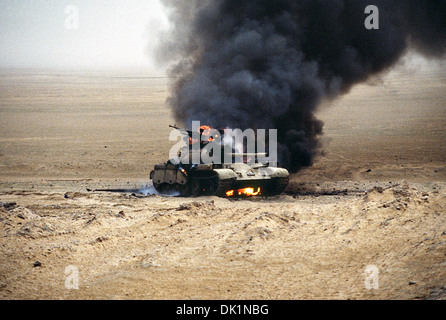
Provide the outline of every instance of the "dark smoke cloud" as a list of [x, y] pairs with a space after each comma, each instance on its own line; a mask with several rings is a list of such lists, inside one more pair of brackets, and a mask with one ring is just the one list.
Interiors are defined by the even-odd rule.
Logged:
[[[390, 68], [411, 48], [429, 57], [444, 58], [446, 51], [446, 0], [269, 0], [164, 0], [165, 5], [171, 10], [172, 30], [160, 51], [165, 59], [176, 61], [170, 73], [174, 80], [169, 103], [173, 109], [176, 120], [187, 126], [194, 120], [216, 127], [278, 129], [280, 164], [294, 172], [305, 166], [309, 166], [319, 147], [319, 138], [323, 131], [323, 123], [313, 115], [321, 100], [334, 98], [349, 91], [354, 85]], [[363, 24], [366, 18], [365, 9], [370, 4], [378, 6], [380, 15], [380, 30], [367, 30]]]

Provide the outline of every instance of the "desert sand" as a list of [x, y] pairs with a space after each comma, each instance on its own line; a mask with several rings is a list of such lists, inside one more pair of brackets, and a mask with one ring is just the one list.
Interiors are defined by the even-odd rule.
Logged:
[[[346, 96], [322, 105], [317, 116], [325, 122], [324, 149], [313, 165], [293, 175], [285, 194], [272, 198], [228, 199], [213, 197], [183, 198], [140, 194], [139, 190], [150, 187], [149, 174], [155, 164], [165, 162], [173, 142], [168, 141], [169, 127], [174, 121], [166, 104], [169, 80], [150, 76], [141, 71], [92, 71], [0, 70], [0, 299], [273, 299], [446, 299], [446, 73], [401, 68], [369, 83], [356, 87]], [[109, 188], [126, 189], [121, 192], [101, 192], [93, 190]]]

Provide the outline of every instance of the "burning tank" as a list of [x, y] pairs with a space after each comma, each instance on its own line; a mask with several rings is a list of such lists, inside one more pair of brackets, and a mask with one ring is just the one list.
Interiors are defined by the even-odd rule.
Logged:
[[[154, 170], [150, 173], [150, 177], [153, 183], [154, 188], [161, 194], [167, 194], [186, 197], [193, 196], [209, 196], [214, 195], [222, 197], [240, 197], [263, 196], [272, 196], [281, 194], [287, 186], [289, 181], [289, 173], [286, 169], [277, 167], [273, 163], [261, 161], [266, 158], [267, 153], [240, 153], [234, 152], [230, 154], [232, 159], [242, 159], [242, 161], [237, 161], [229, 163], [210, 163], [188, 164], [179, 163], [171, 159], [167, 163], [155, 165]], [[205, 139], [200, 139], [200, 142], [193, 139], [193, 132], [172, 126], [171, 127], [188, 133], [188, 142], [187, 147], [190, 148], [196, 143], [200, 143], [200, 152], [209, 142], [213, 141], [212, 135]], [[209, 132], [209, 127], [203, 125], [200, 129], [200, 135], [202, 136]], [[178, 154], [181, 158], [182, 151], [180, 150]], [[224, 131], [218, 131], [220, 134], [224, 135]]]

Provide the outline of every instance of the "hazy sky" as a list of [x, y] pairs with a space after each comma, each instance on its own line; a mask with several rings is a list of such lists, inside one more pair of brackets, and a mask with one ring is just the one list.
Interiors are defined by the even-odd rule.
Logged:
[[163, 71], [153, 63], [147, 48], [153, 48], [158, 40], [158, 31], [168, 29], [168, 21], [165, 10], [158, 0], [0, 0], [0, 67], [52, 67], [75, 68], [87, 67], [106, 68], [139, 67], [149, 71]]
[[0, 67], [91, 67], [135, 67], [154, 68], [146, 47], [153, 47], [156, 42], [158, 31], [167, 28], [168, 23], [163, 7], [157, 0], [5, 0], [0, 0]]

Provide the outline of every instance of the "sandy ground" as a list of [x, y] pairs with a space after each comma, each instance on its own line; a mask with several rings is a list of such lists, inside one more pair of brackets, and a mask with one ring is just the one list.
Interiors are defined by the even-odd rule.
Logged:
[[133, 192], [93, 192], [99, 188], [139, 189], [150, 184], [149, 174], [155, 164], [165, 161], [172, 143], [168, 141], [169, 124], [175, 124], [165, 104], [167, 93], [166, 79], [152, 78], [141, 72], [81, 72], [21, 70], [0, 70], [0, 299], [446, 299], [446, 75], [412, 70], [393, 72], [374, 84], [359, 86], [343, 98], [322, 107], [318, 116], [325, 121], [324, 152], [312, 166], [293, 176], [286, 193], [278, 197], [231, 200], [214, 197], [182, 198], [146, 196]]

